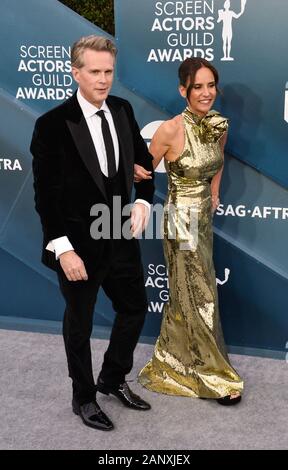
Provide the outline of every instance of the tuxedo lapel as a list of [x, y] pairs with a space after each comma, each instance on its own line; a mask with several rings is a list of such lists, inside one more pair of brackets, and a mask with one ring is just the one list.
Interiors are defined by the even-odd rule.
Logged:
[[130, 194], [133, 181], [133, 142], [131, 136], [131, 129], [129, 121], [126, 113], [124, 107], [113, 106], [113, 102], [111, 103], [112, 99], [108, 98], [106, 102], [111, 112], [117, 134], [119, 144], [120, 154], [120, 158], [122, 158], [125, 181], [127, 189], [127, 193]]
[[107, 196], [100, 166], [91, 135], [84, 116], [78, 103], [76, 96], [74, 95], [71, 99], [71, 106], [69, 115], [71, 116], [66, 119], [67, 124], [78, 151], [86, 167], [106, 200]]
[[[84, 163], [95, 182], [107, 201], [107, 196], [100, 166], [97, 155], [89, 129], [75, 94], [67, 101], [68, 111], [68, 116], [66, 120], [67, 124], [79, 153]], [[117, 134], [119, 144], [120, 156], [122, 159], [127, 193], [130, 194], [133, 181], [133, 154], [134, 156], [133, 140], [131, 132], [131, 125], [124, 107], [119, 105], [113, 101], [113, 97], [108, 97], [106, 102], [111, 112]]]

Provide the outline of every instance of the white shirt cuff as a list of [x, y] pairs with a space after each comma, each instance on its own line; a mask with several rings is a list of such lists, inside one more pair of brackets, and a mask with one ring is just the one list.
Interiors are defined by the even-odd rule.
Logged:
[[75, 250], [74, 249], [67, 236], [63, 236], [56, 239], [50, 241], [46, 247], [47, 250], [55, 253], [55, 256], [57, 260], [61, 254], [68, 251]]
[[134, 202], [134, 204], [139, 203], [143, 204], [147, 207], [149, 212], [148, 213], [148, 214], [150, 217], [151, 205], [148, 201], [141, 199], [136, 199]]

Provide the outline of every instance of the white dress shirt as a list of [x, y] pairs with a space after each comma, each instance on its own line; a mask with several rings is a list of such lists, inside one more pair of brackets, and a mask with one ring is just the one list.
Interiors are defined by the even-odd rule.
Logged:
[[[101, 127], [101, 118], [96, 113], [101, 110], [103, 110], [109, 125], [113, 143], [115, 155], [116, 168], [118, 171], [119, 165], [119, 144], [117, 134], [111, 112], [110, 111], [105, 101], [103, 103], [100, 109], [86, 100], [82, 95], [79, 89], [77, 91], [77, 99], [81, 108], [91, 135], [98, 159], [101, 170], [104, 175], [108, 178], [108, 166], [106, 150]], [[63, 236], [50, 241], [46, 247], [47, 250], [55, 253], [56, 259], [63, 253], [74, 249], [67, 236]], [[150, 214], [150, 205], [146, 200], [138, 199], [134, 203], [142, 203], [148, 208]]]
[[119, 146], [118, 139], [113, 119], [110, 111], [105, 101], [104, 101], [100, 109], [86, 100], [81, 94], [78, 88], [77, 94], [77, 98], [88, 126], [93, 142], [95, 148], [102, 173], [108, 178], [108, 167], [106, 150], [101, 127], [101, 117], [96, 114], [98, 111], [103, 110], [105, 114], [106, 119], [108, 122], [112, 138], [115, 154], [116, 168], [118, 171], [119, 163]]

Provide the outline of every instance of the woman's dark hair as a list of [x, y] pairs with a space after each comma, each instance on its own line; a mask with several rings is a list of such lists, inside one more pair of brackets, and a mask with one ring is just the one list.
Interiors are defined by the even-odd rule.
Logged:
[[188, 83], [187, 93], [187, 97], [188, 101], [192, 89], [195, 82], [195, 77], [197, 72], [200, 68], [205, 67], [209, 69], [213, 74], [217, 91], [219, 91], [217, 87], [219, 81], [219, 77], [218, 73], [216, 69], [210, 62], [205, 59], [201, 58], [188, 58], [183, 61], [178, 70], [178, 74], [180, 83], [180, 85], [186, 87]]

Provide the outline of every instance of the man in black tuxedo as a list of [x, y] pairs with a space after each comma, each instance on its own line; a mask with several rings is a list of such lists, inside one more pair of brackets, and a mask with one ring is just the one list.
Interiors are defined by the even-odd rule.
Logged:
[[[31, 145], [33, 164], [36, 209], [40, 216], [44, 235], [42, 259], [43, 263], [57, 272], [60, 288], [66, 302], [63, 324], [63, 332], [69, 372], [73, 390], [72, 408], [88, 427], [104, 430], [113, 430], [113, 424], [96, 402], [96, 390], [106, 394], [114, 394], [125, 406], [138, 410], [149, 410], [150, 405], [132, 392], [125, 381], [125, 376], [132, 368], [134, 351], [144, 322], [147, 306], [139, 244], [135, 237], [144, 229], [147, 223], [154, 192], [152, 159], [142, 138], [129, 101], [108, 94], [112, 86], [116, 51], [114, 44], [108, 39], [93, 35], [82, 38], [73, 45], [71, 54], [72, 74], [79, 87], [76, 93], [64, 103], [41, 116], [36, 122]], [[110, 341], [96, 385], [93, 378], [90, 342], [96, 298], [100, 285], [112, 302], [116, 315], [111, 334]], [[91, 228], [92, 220], [90, 213], [92, 206], [101, 204], [110, 211], [106, 218], [111, 222], [117, 218], [112, 201], [121, 198], [121, 208], [130, 202], [133, 180], [133, 166], [137, 163], [148, 169], [147, 178], [135, 185], [136, 197], [131, 212], [131, 237], [113, 238], [113, 227], [109, 234]], [[122, 222], [128, 221], [122, 217]]]

